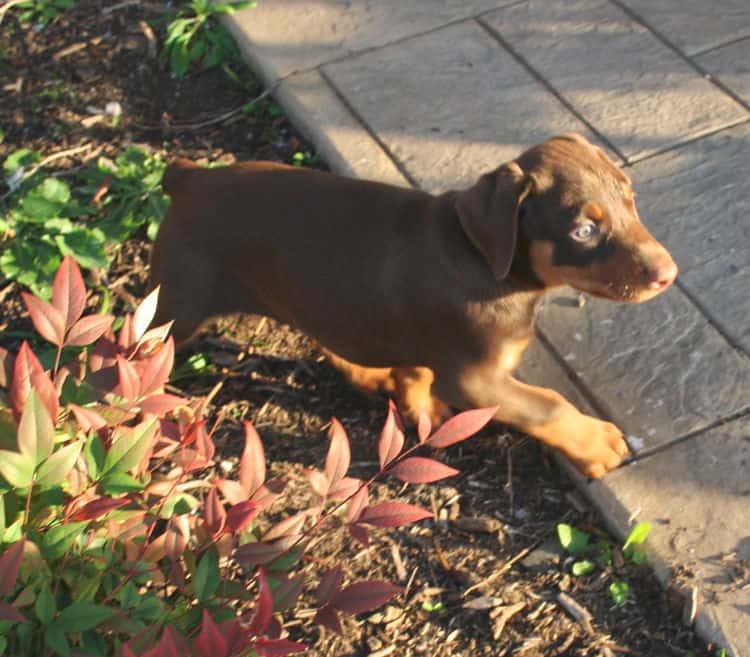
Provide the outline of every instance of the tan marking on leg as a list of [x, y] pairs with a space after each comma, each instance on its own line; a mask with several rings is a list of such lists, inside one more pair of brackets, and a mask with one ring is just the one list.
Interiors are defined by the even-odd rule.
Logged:
[[434, 379], [434, 372], [428, 367], [411, 367], [409, 368], [393, 368], [393, 376], [396, 387], [396, 401], [402, 416], [411, 423], [417, 423], [420, 413], [425, 412], [434, 426], [439, 425], [452, 414], [448, 406], [432, 394], [431, 390]]
[[392, 373], [392, 368], [380, 368], [364, 367], [350, 362], [327, 349], [320, 347], [321, 350], [332, 365], [354, 386], [367, 393], [374, 394], [381, 392], [391, 394], [395, 393], [396, 388]]

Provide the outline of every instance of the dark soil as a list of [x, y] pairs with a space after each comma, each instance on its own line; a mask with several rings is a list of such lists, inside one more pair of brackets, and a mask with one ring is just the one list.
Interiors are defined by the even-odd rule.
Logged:
[[[325, 536], [313, 551], [314, 559], [306, 567], [318, 572], [341, 563], [349, 578], [385, 579], [403, 584], [407, 592], [379, 612], [346, 620], [344, 638], [320, 630], [311, 623], [312, 613], [304, 607], [286, 620], [289, 634], [312, 645], [309, 654], [324, 656], [450, 655], [579, 656], [634, 655], [660, 657], [715, 654], [680, 620], [681, 604], [667, 598], [646, 566], [610, 567], [579, 579], [570, 574], [571, 559], [554, 554], [533, 569], [520, 563], [540, 544], [554, 539], [558, 522], [570, 523], [606, 538], [602, 523], [554, 462], [534, 441], [496, 427], [444, 455], [446, 462], [463, 472], [448, 484], [417, 486], [379, 485], [376, 495], [424, 505], [435, 512], [437, 520], [404, 530], [375, 533], [371, 549], [362, 549], [343, 533]], [[0, 116], [6, 137], [0, 147], [0, 160], [20, 147], [36, 149], [46, 156], [84, 145], [87, 149], [54, 162], [57, 170], [74, 169], [100, 153], [112, 156], [130, 142], [197, 160], [267, 159], [290, 162], [294, 152], [303, 151], [314, 164], [314, 152], [267, 97], [258, 102], [254, 113], [236, 111], [264, 92], [246, 68], [232, 66], [242, 85], [215, 69], [176, 80], [159, 56], [168, 6], [158, 2], [112, 3], [83, 0], [41, 31], [18, 24], [11, 8], [0, 27]], [[186, 394], [205, 394], [222, 382], [213, 405], [226, 419], [216, 438], [226, 460], [236, 456], [241, 419], [251, 419], [263, 437], [274, 474], [289, 478], [302, 507], [310, 490], [303, 485], [302, 468], [322, 464], [327, 443], [325, 430], [332, 416], [339, 418], [351, 435], [354, 477], [370, 474], [376, 461], [375, 445], [385, 414], [385, 399], [368, 399], [349, 388], [314, 350], [309, 340], [289, 328], [259, 318], [227, 318], [216, 323], [179, 356], [183, 360], [200, 351], [213, 363], [213, 372], [175, 382]], [[115, 292], [120, 309], [132, 307], [145, 289], [149, 244], [135, 239], [123, 245], [111, 271], [99, 278]], [[30, 326], [13, 286], [0, 287], [0, 330]], [[557, 600], [562, 591], [591, 613], [591, 623], [575, 621]], [[612, 604], [607, 588], [615, 579], [630, 583], [631, 600], [619, 608]], [[123, 111], [118, 126], [89, 108], [101, 108], [118, 101]], [[1, 341], [12, 348], [17, 342], [11, 335]]]

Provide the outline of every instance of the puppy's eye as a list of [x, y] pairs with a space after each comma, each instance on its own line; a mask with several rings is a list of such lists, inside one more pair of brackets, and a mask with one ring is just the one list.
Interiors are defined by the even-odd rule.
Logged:
[[598, 233], [598, 229], [594, 223], [586, 223], [576, 227], [570, 234], [573, 239], [580, 242], [585, 242], [594, 238]]

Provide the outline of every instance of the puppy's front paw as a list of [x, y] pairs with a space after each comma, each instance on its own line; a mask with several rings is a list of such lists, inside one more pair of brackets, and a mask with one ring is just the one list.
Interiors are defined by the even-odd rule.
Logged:
[[575, 435], [561, 444], [560, 448], [582, 474], [590, 478], [599, 479], [607, 472], [617, 467], [629, 453], [629, 449], [621, 431], [614, 424], [588, 416], [582, 415]]

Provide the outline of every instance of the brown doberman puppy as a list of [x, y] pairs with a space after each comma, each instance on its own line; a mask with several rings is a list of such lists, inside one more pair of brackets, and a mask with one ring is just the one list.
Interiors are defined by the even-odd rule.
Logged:
[[555, 391], [518, 382], [512, 374], [533, 335], [536, 311], [545, 290], [565, 284], [594, 295], [618, 301], [639, 302], [652, 298], [673, 283], [678, 269], [669, 254], [640, 223], [629, 178], [598, 148], [577, 134], [553, 138], [481, 177], [472, 188], [438, 195], [266, 162], [244, 163], [224, 168], [204, 169], [182, 159], [168, 167], [163, 184], [173, 201], [156, 240], [151, 263], [152, 285], [161, 284], [158, 319], [173, 319], [176, 341], [186, 341], [208, 317], [234, 312], [264, 314], [297, 327], [319, 342], [330, 359], [354, 384], [369, 391], [381, 389], [393, 394], [403, 413], [412, 420], [424, 411], [438, 422], [450, 409], [498, 406], [497, 418], [562, 451], [584, 474], [597, 478], [618, 465], [629, 450], [615, 425], [583, 414]]

